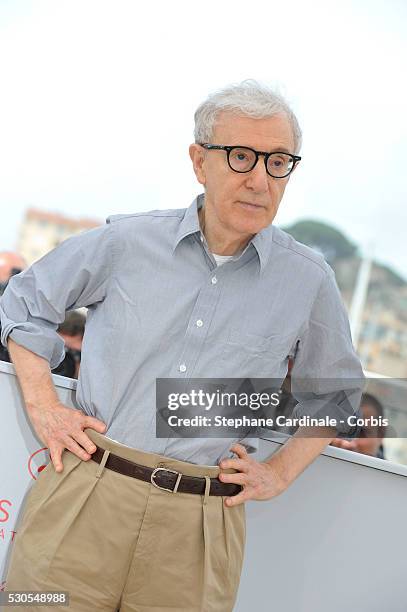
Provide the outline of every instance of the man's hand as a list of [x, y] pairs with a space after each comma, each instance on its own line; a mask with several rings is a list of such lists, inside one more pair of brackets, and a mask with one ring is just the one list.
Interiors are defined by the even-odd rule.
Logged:
[[62, 454], [65, 448], [69, 450], [85, 461], [90, 459], [92, 453], [97, 450], [92, 440], [84, 433], [83, 429], [90, 428], [100, 433], [106, 432], [106, 425], [101, 421], [94, 417], [86, 415], [80, 410], [69, 408], [60, 402], [57, 403], [41, 409], [31, 408], [29, 412], [29, 416], [32, 424], [40, 440], [46, 445], [49, 450], [50, 456], [56, 472], [63, 472]]
[[76, 409], [69, 408], [60, 402], [52, 377], [48, 361], [15, 342], [9, 336], [8, 341], [8, 347], [22, 390], [28, 416], [39, 439], [48, 447], [53, 465], [57, 473], [63, 471], [62, 454], [65, 448], [71, 451], [83, 460], [88, 460], [96, 449], [94, 444], [83, 430], [88, 427], [100, 433], [106, 432], [106, 426], [103, 422]]
[[348, 450], [355, 451], [357, 452], [357, 440], [348, 440], [340, 438], [336, 438], [329, 443], [331, 444], [329, 445]]
[[236, 443], [230, 449], [240, 458], [222, 459], [219, 465], [221, 469], [232, 468], [237, 469], [238, 473], [228, 473], [220, 472], [219, 477], [219, 481], [227, 483], [235, 483], [243, 486], [243, 490], [238, 494], [225, 500], [225, 504], [229, 507], [234, 506], [247, 501], [251, 499], [256, 500], [268, 500], [282, 493], [288, 486], [273, 468], [271, 463], [259, 462], [250, 457], [246, 449], [243, 445]]
[[231, 450], [238, 455], [239, 459], [223, 459], [220, 463], [220, 468], [232, 468], [237, 469], [238, 473], [227, 474], [220, 472], [219, 479], [223, 482], [230, 482], [242, 485], [244, 489], [238, 494], [225, 500], [226, 506], [233, 506], [251, 499], [256, 500], [268, 500], [278, 495], [287, 489], [291, 484], [316, 458], [333, 439], [336, 432], [332, 427], [302, 427], [265, 462], [258, 462], [250, 457], [245, 447], [237, 443], [232, 446]]

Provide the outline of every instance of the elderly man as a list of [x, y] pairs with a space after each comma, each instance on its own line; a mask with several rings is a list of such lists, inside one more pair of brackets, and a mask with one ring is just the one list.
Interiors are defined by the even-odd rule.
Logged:
[[[195, 115], [195, 142], [189, 150], [196, 177], [205, 190], [187, 209], [176, 208], [109, 217], [107, 224], [69, 239], [17, 277], [13, 278], [0, 304], [3, 344], [7, 342], [21, 385], [29, 418], [38, 436], [49, 449], [52, 462], [44, 469], [30, 494], [15, 542], [5, 590], [69, 590], [71, 608], [77, 612], [93, 610], [151, 611], [228, 612], [233, 609], [241, 573], [245, 536], [244, 501], [268, 500], [283, 492], [336, 435], [331, 429], [319, 438], [294, 436], [266, 462], [258, 462], [249, 454], [257, 448], [254, 438], [158, 438], [155, 431], [155, 388], [156, 378], [271, 377], [284, 380], [289, 356], [295, 354], [292, 381], [300, 375], [320, 377], [362, 377], [362, 370], [353, 349], [346, 315], [332, 272], [322, 257], [272, 225], [285, 189], [299, 161], [300, 131], [296, 118], [284, 100], [267, 88], [250, 81], [218, 91], [201, 104]], [[55, 331], [70, 308], [89, 307], [77, 394], [78, 410], [60, 404], [49, 371], [63, 359], [63, 342]], [[168, 145], [163, 148], [163, 164], [168, 162]]]

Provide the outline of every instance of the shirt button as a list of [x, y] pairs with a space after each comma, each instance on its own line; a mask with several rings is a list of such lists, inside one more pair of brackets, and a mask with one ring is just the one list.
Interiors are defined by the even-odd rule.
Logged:
[[202, 327], [203, 323], [204, 322], [200, 319], [199, 318], [196, 322], [196, 326], [198, 327]]
[[179, 366], [179, 370], [182, 372], [185, 372], [186, 370], [187, 369], [185, 364], [184, 363]]
[[215, 276], [213, 276], [211, 280], [212, 284], [216, 284], [217, 282], [217, 277]]

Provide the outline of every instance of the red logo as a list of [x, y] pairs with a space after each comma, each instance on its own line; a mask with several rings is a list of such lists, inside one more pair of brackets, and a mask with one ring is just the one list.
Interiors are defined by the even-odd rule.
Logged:
[[[50, 460], [48, 450], [45, 446], [44, 448], [39, 449], [32, 454], [29, 458], [28, 463], [28, 470], [32, 478], [36, 480], [40, 472], [46, 467]], [[43, 453], [40, 456], [39, 453]], [[35, 461], [33, 460], [35, 456]]]
[[[0, 522], [5, 522], [8, 520], [9, 516], [9, 514], [3, 505], [8, 504], [6, 505], [11, 506], [12, 504], [10, 500], [6, 499], [0, 499]], [[2, 518], [1, 514], [3, 513], [5, 517], [6, 518]]]

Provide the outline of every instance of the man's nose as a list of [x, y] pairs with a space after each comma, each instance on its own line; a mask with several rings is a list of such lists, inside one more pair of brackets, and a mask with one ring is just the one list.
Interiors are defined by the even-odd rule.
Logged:
[[247, 175], [246, 183], [248, 188], [252, 190], [257, 193], [263, 193], [269, 191], [269, 176], [266, 171], [263, 157], [259, 157], [259, 158], [254, 168]]

